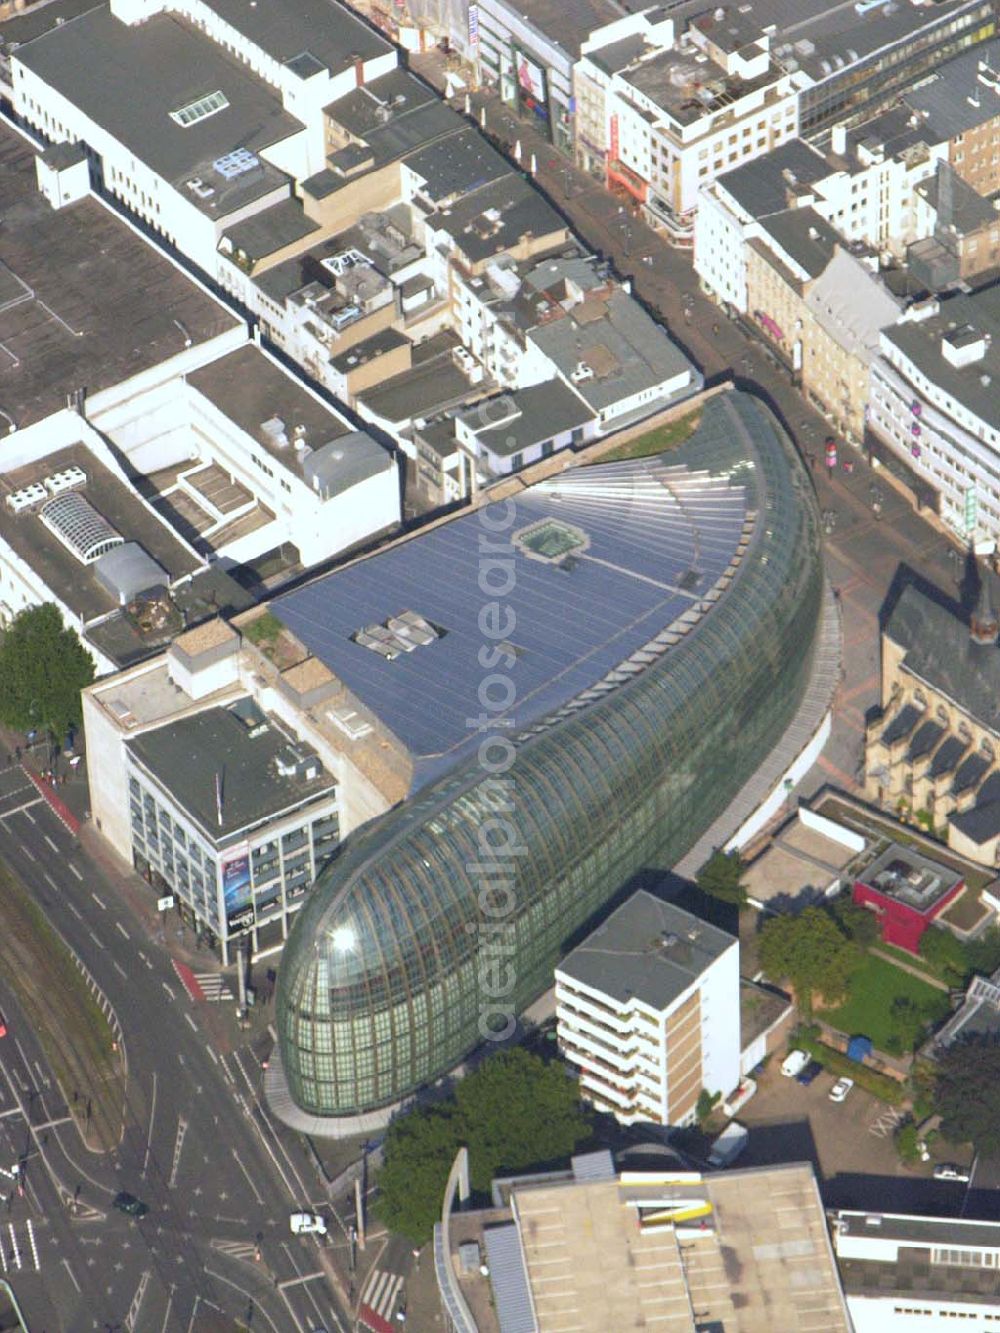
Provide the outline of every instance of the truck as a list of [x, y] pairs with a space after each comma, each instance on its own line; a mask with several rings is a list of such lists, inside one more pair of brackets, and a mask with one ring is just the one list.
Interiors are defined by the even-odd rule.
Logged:
[[720, 1170], [732, 1164], [741, 1155], [747, 1144], [750, 1135], [747, 1128], [733, 1120], [712, 1143], [708, 1158], [709, 1166]]

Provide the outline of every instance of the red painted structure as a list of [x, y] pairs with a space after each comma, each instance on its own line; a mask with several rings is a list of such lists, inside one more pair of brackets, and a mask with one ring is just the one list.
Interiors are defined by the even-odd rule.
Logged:
[[[921, 937], [934, 921], [965, 888], [964, 879], [948, 867], [935, 864], [927, 858], [911, 858], [903, 847], [894, 847], [877, 859], [863, 877], [855, 880], [852, 896], [854, 903], [874, 910], [879, 919], [882, 941], [918, 955]], [[898, 877], [900, 868], [925, 877], [923, 885]], [[934, 876], [936, 870], [940, 876], [939, 892], [935, 892]]]

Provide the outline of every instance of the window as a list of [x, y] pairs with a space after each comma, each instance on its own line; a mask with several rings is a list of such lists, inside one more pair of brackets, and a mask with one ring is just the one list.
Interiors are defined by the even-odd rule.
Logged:
[[183, 128], [187, 128], [213, 115], [229, 106], [228, 99], [219, 89], [169, 113], [170, 117], [175, 123]]

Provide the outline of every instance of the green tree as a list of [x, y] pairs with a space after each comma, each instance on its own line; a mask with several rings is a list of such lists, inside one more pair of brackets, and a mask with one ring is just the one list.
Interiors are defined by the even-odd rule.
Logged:
[[968, 965], [970, 971], [986, 976], [990, 975], [1000, 967], [1000, 928], [991, 926], [979, 935], [965, 942], [964, 949]]
[[829, 914], [821, 908], [809, 907], [796, 916], [782, 914], [772, 917], [763, 927], [760, 934], [759, 957], [765, 972], [775, 981], [789, 980], [795, 990], [804, 1013], [810, 1013], [814, 994], [821, 995], [829, 1003], [839, 1000], [846, 991], [859, 956], [857, 945], [847, 939]]
[[924, 1034], [928, 1020], [925, 1011], [911, 998], [904, 996], [897, 996], [891, 1003], [890, 1011], [893, 1033], [899, 1044], [900, 1052], [911, 1053]]
[[379, 1174], [377, 1212], [388, 1227], [416, 1244], [424, 1244], [439, 1218], [447, 1176], [460, 1145], [469, 1148], [471, 1184], [477, 1192], [486, 1192], [494, 1176], [565, 1161], [590, 1135], [590, 1126], [579, 1099], [578, 1086], [559, 1061], [549, 1063], [517, 1047], [490, 1057], [458, 1084], [453, 1097], [431, 1108], [419, 1108], [392, 1122], [386, 1135], [384, 1164]]
[[1000, 1150], [1000, 1098], [996, 1095], [1000, 1082], [1000, 1042], [984, 1034], [972, 1034], [941, 1049], [937, 1054], [933, 1093], [934, 1110], [941, 1116], [941, 1131], [952, 1142], [971, 1142], [978, 1152], [991, 1155]]
[[416, 1245], [422, 1245], [432, 1233], [434, 1224], [439, 1219], [447, 1178], [461, 1139], [452, 1105], [411, 1112], [392, 1121], [386, 1134], [384, 1163], [378, 1175], [377, 1214], [390, 1230], [402, 1235]]
[[860, 905], [853, 902], [849, 895], [845, 893], [835, 898], [829, 910], [845, 935], [861, 948], [866, 950], [876, 944], [879, 938], [879, 924], [875, 913]]
[[78, 723], [82, 717], [80, 691], [94, 680], [94, 662], [73, 630], [66, 628], [55, 605], [48, 603], [20, 611], [0, 638], [0, 722], [20, 730], [49, 729], [60, 738], [70, 726]]
[[745, 866], [738, 851], [727, 853], [718, 848], [703, 866], [696, 876], [696, 884], [706, 894], [725, 902], [743, 906], [747, 901], [745, 885], [743, 881]]
[[920, 1152], [918, 1146], [918, 1132], [915, 1124], [908, 1122], [900, 1127], [895, 1133], [895, 1143], [900, 1159], [905, 1163], [911, 1165], [916, 1163], [920, 1157]]
[[703, 1127], [711, 1116], [715, 1107], [719, 1101], [721, 1094], [717, 1092], [713, 1094], [708, 1089], [703, 1087], [700, 1091], [695, 1110], [695, 1115], [699, 1126]]
[[924, 932], [920, 942], [920, 955], [942, 973], [944, 979], [956, 982], [962, 982], [969, 971], [969, 964], [963, 943], [948, 930], [938, 927], [932, 927]]

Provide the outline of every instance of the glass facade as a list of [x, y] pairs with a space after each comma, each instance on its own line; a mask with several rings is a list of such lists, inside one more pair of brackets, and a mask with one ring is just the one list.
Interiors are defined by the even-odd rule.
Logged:
[[320, 878], [294, 925], [279, 975], [278, 1022], [281, 1057], [292, 1098], [302, 1110], [321, 1116], [345, 1116], [389, 1106], [454, 1068], [476, 1045], [551, 984], [554, 965], [575, 933], [641, 868], [675, 862], [724, 809], [788, 726], [807, 684], [820, 610], [822, 577], [816, 509], [808, 477], [762, 407], [745, 395], [726, 394], [707, 404], [700, 429], [670, 460], [746, 485], [755, 528], [731, 586], [691, 633], [645, 670], [586, 708], [522, 738], [507, 772], [491, 777], [472, 759], [364, 829]]

